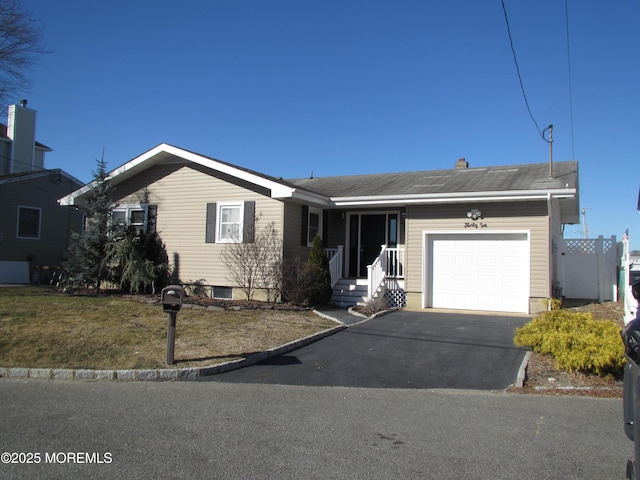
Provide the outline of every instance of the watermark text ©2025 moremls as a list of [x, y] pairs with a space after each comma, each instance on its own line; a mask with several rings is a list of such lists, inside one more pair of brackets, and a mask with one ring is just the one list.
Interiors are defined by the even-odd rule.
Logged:
[[0, 460], [2, 464], [38, 464], [42, 463], [53, 464], [110, 464], [113, 460], [113, 456], [111, 452], [12, 452], [3, 452], [0, 456]]

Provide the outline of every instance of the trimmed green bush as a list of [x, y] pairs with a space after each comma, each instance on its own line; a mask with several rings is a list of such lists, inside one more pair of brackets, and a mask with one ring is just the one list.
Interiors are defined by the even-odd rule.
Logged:
[[327, 304], [330, 300], [332, 295], [331, 278], [329, 263], [320, 235], [316, 235], [313, 240], [307, 263], [305, 268], [309, 271], [313, 280], [309, 296], [311, 305], [320, 306]]
[[565, 310], [551, 310], [535, 318], [521, 328], [516, 329], [514, 341], [516, 345], [532, 347], [533, 351], [553, 357], [557, 368], [572, 371], [591, 373], [602, 376], [612, 375], [619, 377], [625, 364], [624, 349], [620, 336], [620, 327], [611, 321], [593, 319], [591, 313], [570, 312]]

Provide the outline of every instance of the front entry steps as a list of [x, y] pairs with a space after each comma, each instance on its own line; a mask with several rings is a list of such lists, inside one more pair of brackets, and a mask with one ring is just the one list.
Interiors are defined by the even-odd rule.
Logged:
[[342, 278], [333, 286], [333, 294], [331, 299], [331, 303], [340, 307], [350, 307], [359, 304], [364, 304], [367, 300], [368, 290], [367, 279], [348, 279]]
[[[361, 304], [366, 304], [367, 300], [368, 290], [367, 279], [349, 279], [341, 278], [333, 288], [333, 293], [331, 299], [331, 304], [341, 307], [346, 308]], [[403, 287], [402, 281], [392, 280], [388, 284], [383, 293], [387, 306], [397, 308], [403, 308], [407, 306], [407, 294]], [[376, 297], [382, 293], [378, 291], [374, 296]]]

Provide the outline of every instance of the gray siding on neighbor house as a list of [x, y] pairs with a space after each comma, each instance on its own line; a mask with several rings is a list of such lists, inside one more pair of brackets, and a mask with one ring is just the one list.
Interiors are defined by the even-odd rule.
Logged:
[[229, 178], [218, 178], [210, 174], [206, 170], [193, 168], [193, 164], [173, 164], [153, 167], [118, 186], [114, 197], [120, 205], [139, 203], [145, 191], [148, 198], [148, 203], [157, 207], [156, 229], [165, 245], [171, 267], [178, 269], [179, 280], [185, 283], [192, 281], [202, 281], [205, 285], [226, 286], [234, 286], [226, 274], [226, 268], [222, 260], [227, 244], [209, 243], [205, 242], [206, 232], [207, 204], [228, 201], [254, 201], [257, 220], [257, 228], [263, 227], [272, 222], [279, 232], [283, 232], [283, 203], [250, 189], [245, 185], [232, 184]]
[[0, 175], [4, 175], [9, 173], [9, 165], [11, 157], [11, 145], [10, 141], [0, 141]]
[[424, 274], [423, 269], [423, 231], [441, 231], [467, 233], [471, 230], [464, 227], [470, 221], [465, 214], [473, 207], [481, 210], [483, 219], [476, 222], [488, 225], [482, 232], [501, 231], [530, 231], [530, 260], [531, 264], [530, 277], [530, 297], [546, 298], [550, 296], [549, 259], [548, 254], [549, 243], [547, 207], [546, 202], [513, 202], [509, 203], [436, 205], [407, 206], [407, 244], [406, 289], [409, 294], [421, 294]]
[[[34, 260], [30, 263], [32, 274], [35, 267], [60, 265], [65, 258], [72, 231], [81, 231], [83, 214], [72, 207], [63, 207], [58, 204], [58, 200], [81, 186], [53, 172], [32, 178], [0, 185], [0, 261], [25, 261], [28, 257]], [[18, 238], [18, 206], [40, 209], [40, 238]]]

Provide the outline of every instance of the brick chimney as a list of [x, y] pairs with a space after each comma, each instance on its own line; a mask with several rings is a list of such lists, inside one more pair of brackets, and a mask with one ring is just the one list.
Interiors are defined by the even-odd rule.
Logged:
[[469, 165], [465, 158], [459, 158], [456, 163], [455, 166], [456, 169], [467, 169]]
[[21, 172], [39, 170], [44, 168], [42, 155], [35, 156], [35, 135], [36, 111], [26, 107], [27, 101], [22, 99], [19, 105], [9, 105], [7, 129], [7, 136], [11, 141], [8, 170], [8, 173], [17, 173]]

